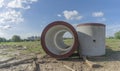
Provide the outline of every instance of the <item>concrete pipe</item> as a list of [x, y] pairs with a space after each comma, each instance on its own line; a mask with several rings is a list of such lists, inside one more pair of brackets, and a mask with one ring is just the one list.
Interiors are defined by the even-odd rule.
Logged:
[[[76, 30], [72, 27], [73, 26], [65, 22], [61, 21], [57, 21], [50, 23], [43, 31], [41, 37], [41, 44], [45, 52], [49, 55], [56, 58], [66, 58], [70, 56], [75, 51], [79, 45], [77, 44], [79, 44], [78, 40], [78, 36]], [[67, 46], [64, 42], [63, 39], [63, 35], [67, 32], [68, 32], [72, 35], [73, 39], [73, 42], [71, 46]]]
[[89, 56], [100, 56], [105, 54], [105, 25], [104, 24], [96, 23], [87, 23], [85, 24], [81, 24], [77, 25], [77, 29], [80, 45], [80, 51], [82, 55]]

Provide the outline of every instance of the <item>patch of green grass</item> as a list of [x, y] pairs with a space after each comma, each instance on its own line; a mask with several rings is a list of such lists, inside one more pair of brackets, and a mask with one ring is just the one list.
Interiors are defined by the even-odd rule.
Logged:
[[106, 55], [104, 55], [108, 57], [111, 56], [113, 54], [120, 52], [120, 40], [118, 39], [106, 39]]
[[27, 50], [25, 50], [22, 52], [29, 53], [40, 53], [44, 54], [45, 53], [42, 48], [40, 42], [41, 41], [25, 41], [23, 42], [4, 42], [0, 43], [0, 45], [13, 45], [14, 46], [15, 45], [20, 46], [18, 45], [25, 47], [27, 47]]
[[109, 46], [107, 47], [113, 50], [117, 50], [115, 51], [120, 50], [120, 40], [118, 39], [106, 39], [106, 46]]
[[72, 39], [64, 39], [63, 41], [66, 45], [71, 46], [73, 44], [74, 40], [75, 39], [70, 38]]
[[[22, 51], [25, 53], [38, 53], [45, 54], [44, 50], [43, 50], [41, 45], [40, 42], [41, 41], [25, 41], [23, 42], [1, 42], [0, 45], [4, 45], [2, 44], [9, 45], [21, 45], [27, 47], [27, 50]], [[116, 51], [120, 51], [120, 40], [118, 39], [106, 39], [106, 45], [109, 47], [105, 47], [108, 49], [106, 49], [107, 53], [107, 55], [109, 55]], [[72, 39], [64, 39], [64, 43], [68, 45], [72, 45], [73, 41]], [[12, 50], [11, 49], [11, 51], [12, 51]]]

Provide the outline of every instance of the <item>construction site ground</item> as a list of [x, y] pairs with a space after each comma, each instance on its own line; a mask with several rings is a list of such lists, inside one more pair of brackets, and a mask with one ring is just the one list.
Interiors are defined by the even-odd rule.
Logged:
[[[44, 54], [45, 55], [38, 53], [39, 54], [32, 53], [28, 54], [24, 54], [23, 51], [26, 50], [26, 47], [21, 46], [17, 46], [1, 45], [0, 48], [0, 71], [34, 71], [36, 67], [36, 65], [34, 63], [34, 58], [36, 58], [36, 55], [38, 59], [37, 62], [39, 65], [39, 67], [40, 71], [120, 71], [120, 51], [118, 50], [119, 51], [114, 51], [110, 49], [109, 49], [108, 45], [106, 49], [107, 53], [106, 55], [98, 57], [90, 57], [86, 58], [89, 60], [87, 62], [83, 61], [83, 59], [78, 56], [74, 56], [64, 59], [56, 59]], [[15, 63], [17, 64], [14, 64]]]

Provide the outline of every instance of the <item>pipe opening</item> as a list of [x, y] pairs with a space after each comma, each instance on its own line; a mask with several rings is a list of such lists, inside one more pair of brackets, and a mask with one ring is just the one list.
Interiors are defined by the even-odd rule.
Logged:
[[74, 36], [73, 39], [71, 43], [67, 43], [68, 40], [64, 40], [65, 34], [68, 33], [72, 36], [74, 35], [72, 31], [67, 27], [62, 25], [56, 25], [58, 26], [54, 26], [48, 30], [45, 37], [46, 45], [49, 50], [50, 51], [55, 54], [58, 55], [62, 55], [68, 53], [72, 48], [74, 44], [74, 39], [75, 41], [74, 37], [75, 38]]
[[66, 51], [70, 49], [71, 47], [72, 45], [73, 47], [74, 40], [73, 36], [69, 31], [65, 30], [62, 30], [58, 31], [55, 35], [55, 37], [54, 42], [57, 48], [62, 51]]
[[43, 31], [41, 37], [41, 43], [42, 47], [48, 55], [49, 55], [56, 58], [66, 58], [70, 56], [70, 55], [74, 53], [74, 52], [77, 48], [79, 45], [78, 40], [78, 36], [76, 31], [73, 26], [66, 22], [62, 21], [57, 21], [50, 23]]
[[63, 41], [65, 45], [67, 45], [66, 49], [67, 48], [68, 48], [73, 45], [74, 41], [74, 39], [73, 35], [69, 32], [65, 32], [63, 36]]

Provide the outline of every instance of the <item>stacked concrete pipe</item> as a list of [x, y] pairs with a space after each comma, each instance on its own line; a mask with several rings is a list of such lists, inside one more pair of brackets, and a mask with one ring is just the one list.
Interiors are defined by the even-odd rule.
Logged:
[[[105, 26], [104, 24], [96, 23], [89, 23], [77, 25], [77, 31], [75, 30], [73, 26], [66, 22], [62, 21], [57, 21], [50, 23], [43, 31], [41, 37], [41, 43], [42, 47], [47, 54], [53, 57], [58, 58], [66, 58], [73, 54], [75, 50], [77, 50], [79, 47], [79, 51], [81, 55], [90, 56], [97, 56], [104, 55], [105, 53]], [[73, 37], [73, 43], [72, 45], [68, 47], [65, 43], [64, 45], [63, 39], [63, 35], [67, 32], [71, 33], [71, 34]]]
[[104, 24], [96, 23], [84, 23], [86, 24], [81, 24], [77, 25], [77, 31], [79, 39], [80, 44], [79, 48], [80, 47], [79, 49], [82, 55], [87, 56], [100, 56], [105, 54], [105, 25]]

